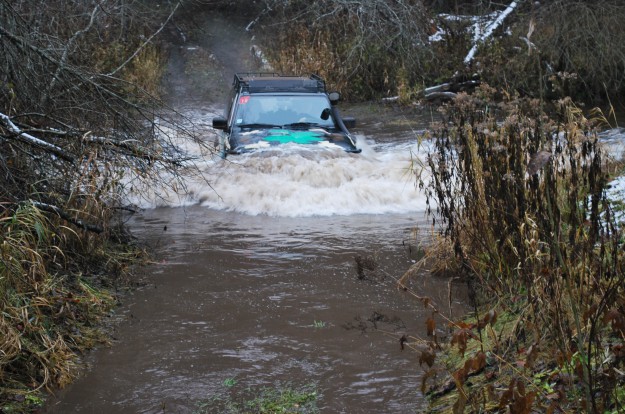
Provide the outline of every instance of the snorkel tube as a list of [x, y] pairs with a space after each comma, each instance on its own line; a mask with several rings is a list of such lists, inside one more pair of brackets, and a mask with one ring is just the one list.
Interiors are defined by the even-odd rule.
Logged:
[[359, 153], [363, 150], [356, 148], [356, 142], [345, 125], [342, 118], [339, 113], [337, 105], [341, 95], [337, 92], [333, 92], [328, 95], [330, 100], [331, 106], [330, 110], [335, 121], [338, 127], [343, 131], [350, 142], [354, 147], [354, 151], [349, 152]]

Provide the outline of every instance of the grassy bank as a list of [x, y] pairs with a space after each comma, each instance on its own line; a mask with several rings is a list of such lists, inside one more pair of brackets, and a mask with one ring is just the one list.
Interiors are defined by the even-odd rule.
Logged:
[[80, 355], [99, 344], [107, 343], [108, 339], [104, 329], [104, 322], [115, 304], [114, 286], [117, 278], [125, 278], [130, 264], [137, 261], [142, 254], [138, 249], [113, 243], [103, 238], [69, 227], [57, 217], [51, 217], [30, 203], [24, 203], [13, 210], [3, 209], [0, 213], [0, 338], [0, 410], [4, 413], [30, 412], [42, 405], [46, 392], [68, 385], [80, 372]]
[[98, 344], [107, 343], [105, 320], [115, 305], [115, 288], [126, 279], [131, 265], [144, 259], [143, 252], [132, 245], [117, 219], [123, 198], [136, 179], [158, 184], [164, 174], [174, 183], [179, 175], [179, 155], [166, 144], [169, 137], [158, 128], [161, 104], [158, 100], [164, 56], [155, 39], [174, 8], [151, 9], [141, 2], [102, 1], [97, 3], [42, 1], [20, 1], [0, 2], [0, 45], [4, 58], [0, 67], [0, 413], [32, 412], [40, 407], [47, 392], [67, 385], [80, 373], [80, 355]]
[[597, 128], [606, 126], [601, 115], [589, 120], [568, 99], [552, 103], [523, 99], [493, 100], [504, 95], [484, 87], [473, 96], [461, 95], [445, 111], [446, 122], [433, 132], [435, 147], [427, 161], [432, 174], [430, 182], [421, 183], [436, 211], [431, 211], [441, 227], [446, 254], [434, 255], [466, 279], [474, 311], [467, 320], [451, 322], [440, 330], [449, 331], [448, 345], [437, 343], [422, 353], [422, 361], [428, 362], [423, 389], [432, 399], [431, 412], [567, 412], [616, 413], [625, 410], [625, 371], [623, 366], [625, 354], [625, 255], [621, 228], [614, 222], [612, 207], [604, 192], [610, 175], [622, 168], [605, 154], [598, 139]]

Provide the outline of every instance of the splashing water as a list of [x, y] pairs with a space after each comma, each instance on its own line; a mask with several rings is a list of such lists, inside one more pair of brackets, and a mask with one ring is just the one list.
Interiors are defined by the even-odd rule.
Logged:
[[378, 153], [369, 148], [361, 154], [348, 154], [340, 150], [334, 151], [286, 147], [283, 154], [274, 152], [253, 154], [206, 167], [216, 176], [214, 190], [200, 187], [194, 190], [202, 205], [212, 208], [231, 210], [253, 215], [264, 214], [275, 216], [299, 216], [401, 213], [424, 209], [423, 201], [415, 188], [410, 148], [404, 146], [392, 148], [390, 152]]
[[[200, 205], [211, 209], [230, 211], [252, 215], [264, 215], [280, 217], [299, 217], [366, 214], [407, 213], [425, 210], [425, 199], [416, 186], [415, 174], [421, 170], [419, 155], [422, 151], [415, 139], [407, 142], [379, 144], [366, 140], [364, 136], [357, 136], [357, 145], [364, 150], [359, 154], [351, 154], [338, 149], [292, 144], [287, 144], [252, 153], [233, 156], [223, 159], [209, 154], [194, 165], [201, 172], [184, 178], [184, 190], [175, 192], [164, 189], [151, 189], [151, 196], [128, 200], [142, 208], [169, 207]], [[200, 153], [188, 146], [187, 151]]]

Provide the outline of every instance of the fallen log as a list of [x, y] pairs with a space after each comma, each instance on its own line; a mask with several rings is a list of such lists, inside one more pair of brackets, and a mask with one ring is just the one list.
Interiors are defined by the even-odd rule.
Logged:
[[10, 134], [3, 136], [7, 139], [14, 139], [23, 143], [48, 151], [57, 156], [67, 161], [72, 162], [74, 161], [73, 157], [63, 150], [62, 148], [26, 133], [21, 130], [11, 121], [10, 117], [0, 112], [0, 122], [3, 124]]
[[423, 93], [424, 99], [428, 101], [447, 101], [456, 97], [457, 93], [462, 92], [467, 92], [472, 90], [480, 84], [479, 79], [471, 79], [469, 80], [452, 80], [452, 81], [426, 88]]

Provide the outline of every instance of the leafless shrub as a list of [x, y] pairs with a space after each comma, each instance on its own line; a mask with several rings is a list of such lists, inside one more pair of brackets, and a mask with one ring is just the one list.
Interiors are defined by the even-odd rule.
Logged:
[[99, 288], [127, 272], [129, 262], [140, 260], [141, 252], [118, 243], [120, 234], [111, 223], [124, 193], [138, 181], [164, 186], [179, 184], [182, 170], [188, 166], [189, 157], [175, 144], [180, 135], [193, 136], [171, 122], [158, 97], [163, 56], [154, 42], [178, 6], [161, 11], [150, 2], [127, 0], [80, 1], [76, 0], [0, 0], [0, 216], [0, 380], [0, 406], [6, 409], [25, 394], [67, 385], [77, 373], [76, 354], [106, 339], [95, 326], [114, 303], [114, 298]]
[[5, 202], [18, 203], [27, 199], [33, 199], [104, 225], [130, 175], [165, 184], [176, 181], [186, 157], [172, 141], [173, 134], [161, 129], [165, 121], [157, 95], [160, 79], [160, 55], [153, 45], [155, 40], [178, 6], [161, 12], [158, 8], [149, 8], [141, 1], [108, 0], [93, 2], [58, 0], [37, 2], [0, 0], [0, 47], [4, 54], [0, 68], [0, 199]]
[[[483, 1], [369, 1], [328, 0], [317, 2], [264, 0], [263, 7], [249, 25], [262, 34], [275, 69], [286, 72], [320, 72], [334, 85], [355, 97], [368, 98], [378, 95], [401, 94], [413, 95], [426, 86], [446, 81], [456, 75], [472, 76], [476, 72], [489, 84], [519, 91], [525, 95], [536, 97], [561, 97], [569, 95], [588, 101], [624, 92], [625, 36], [619, 26], [625, 17], [625, 5], [620, 1], [602, 0], [596, 2], [555, 0], [540, 2], [521, 2], [505, 25], [482, 45], [477, 57], [469, 68], [461, 62], [471, 46], [470, 22], [440, 17], [450, 15], [484, 16], [512, 3]], [[445, 29], [444, 41], [429, 42], [429, 37], [436, 29]]]

